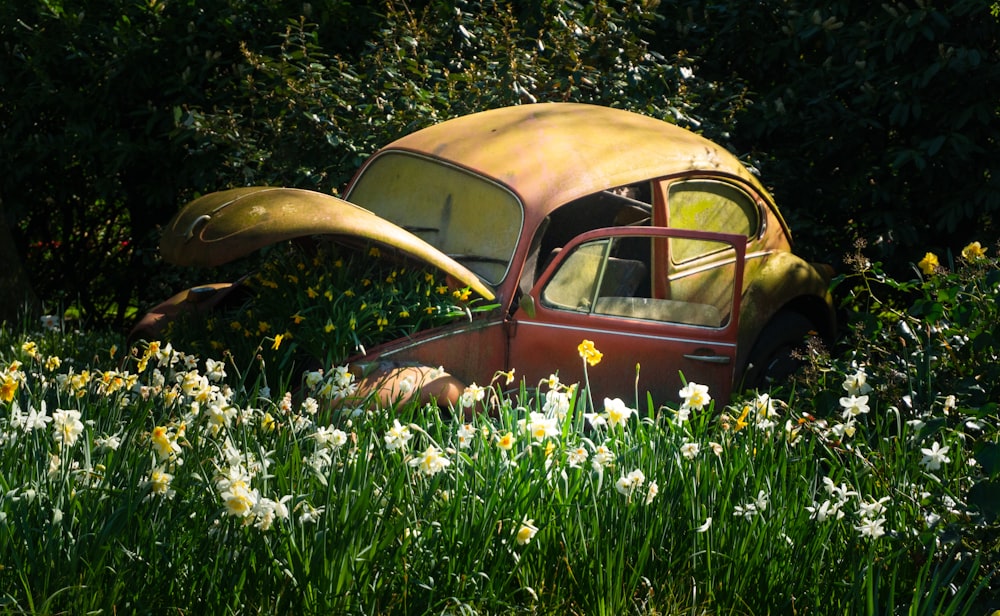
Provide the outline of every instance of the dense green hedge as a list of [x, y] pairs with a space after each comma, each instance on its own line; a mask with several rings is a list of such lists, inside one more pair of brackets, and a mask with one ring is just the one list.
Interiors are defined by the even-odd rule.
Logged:
[[869, 3], [856, 0], [741, 3], [730, 1], [478, 2], [314, 2], [230, 0], [207, 12], [194, 0], [110, 1], [96, 5], [79, 0], [16, 1], [0, 6], [0, 207], [38, 294], [50, 310], [77, 303], [88, 318], [125, 324], [129, 307], [143, 307], [184, 285], [183, 274], [165, 269], [155, 256], [156, 229], [189, 197], [234, 185], [279, 184], [338, 191], [364, 157], [395, 136], [439, 120], [489, 107], [545, 100], [576, 100], [625, 107], [680, 123], [721, 142], [761, 170], [794, 227], [803, 253], [837, 262], [856, 233], [887, 257], [905, 261], [929, 246], [939, 250], [964, 244], [974, 228], [980, 241], [996, 237], [992, 214], [1000, 205], [1000, 179], [989, 169], [1000, 137], [997, 100], [986, 93], [999, 91], [998, 22], [983, 1]]

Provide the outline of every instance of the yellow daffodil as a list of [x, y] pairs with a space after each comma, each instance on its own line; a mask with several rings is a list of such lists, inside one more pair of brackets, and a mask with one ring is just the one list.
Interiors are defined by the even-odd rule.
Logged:
[[594, 342], [590, 340], [583, 340], [578, 347], [579, 355], [591, 366], [595, 366], [601, 361], [603, 354], [595, 348]]
[[920, 270], [926, 275], [933, 275], [939, 266], [939, 261], [937, 256], [931, 252], [927, 252], [922, 260], [917, 264]]
[[22, 351], [32, 358], [37, 357], [38, 353], [37, 343], [33, 341], [27, 341], [22, 344]]
[[514, 442], [514, 437], [512, 432], [508, 432], [501, 436], [497, 438], [497, 446], [501, 449], [508, 451], [512, 449]]
[[751, 409], [750, 405], [744, 405], [742, 412], [740, 416], [737, 420], [733, 430], [737, 432], [745, 428], [749, 425], [747, 419]]
[[274, 341], [272, 347], [273, 350], [278, 350], [284, 339], [285, 334], [278, 334], [274, 337]]
[[0, 374], [0, 399], [4, 402], [11, 402], [15, 396], [18, 386], [18, 380], [8, 373]]
[[982, 259], [985, 255], [986, 250], [981, 246], [980, 242], [976, 241], [967, 245], [962, 249], [961, 254], [965, 260], [970, 262]]
[[538, 529], [534, 524], [532, 519], [525, 518], [522, 522], [520, 527], [516, 535], [516, 542], [520, 545], [527, 545], [537, 533]]

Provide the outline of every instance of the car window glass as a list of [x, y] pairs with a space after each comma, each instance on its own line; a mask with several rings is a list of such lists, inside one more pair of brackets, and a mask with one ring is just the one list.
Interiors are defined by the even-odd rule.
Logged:
[[[743, 235], [749, 238], [757, 234], [759, 226], [759, 210], [751, 197], [737, 187], [719, 181], [703, 180], [690, 180], [676, 183], [670, 186], [668, 196], [669, 225], [674, 228], [698, 230]], [[690, 240], [682, 242], [672, 239], [670, 252], [673, 263], [678, 264], [710, 254], [718, 248], [716, 244]]]
[[[641, 236], [602, 238], [580, 244], [563, 260], [543, 289], [541, 295], [542, 304], [553, 308], [603, 316], [656, 321], [715, 328], [726, 327], [732, 312], [735, 265], [732, 261], [695, 271], [691, 270], [671, 277], [657, 294], [653, 292], [651, 262], [652, 244], [666, 239]], [[678, 247], [685, 250], [704, 249], [720, 252], [730, 246], [726, 242], [680, 238], [670, 238]]]
[[504, 278], [521, 233], [523, 212], [520, 202], [512, 193], [495, 183], [459, 168], [409, 153], [389, 152], [380, 155], [366, 167], [347, 196], [349, 200], [406, 229], [461, 263], [490, 283], [497, 284]]

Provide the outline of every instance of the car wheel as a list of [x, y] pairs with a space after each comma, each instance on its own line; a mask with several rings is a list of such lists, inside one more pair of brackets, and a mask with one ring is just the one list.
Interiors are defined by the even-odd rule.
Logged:
[[744, 389], [753, 389], [766, 390], [773, 386], [785, 383], [804, 362], [795, 351], [804, 350], [806, 339], [816, 328], [808, 318], [798, 312], [784, 311], [777, 314], [763, 329], [750, 353], [748, 365], [745, 373], [743, 385]]

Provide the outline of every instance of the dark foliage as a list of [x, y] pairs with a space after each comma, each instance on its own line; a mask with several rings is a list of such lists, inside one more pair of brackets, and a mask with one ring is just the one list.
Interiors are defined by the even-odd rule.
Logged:
[[763, 173], [797, 234], [801, 253], [837, 263], [855, 236], [866, 237], [885, 259], [904, 263], [928, 248], [959, 247], [971, 238], [993, 243], [1000, 200], [1000, 180], [990, 166], [998, 150], [1000, 71], [997, 20], [982, 1], [871, 3], [854, 0], [739, 3], [735, 0], [479, 2], [321, 2], [228, 0], [209, 11], [194, 0], [119, 0], [96, 4], [77, 0], [17, 1], [0, 5], [0, 200], [35, 289], [50, 310], [76, 303], [87, 318], [126, 325], [130, 313], [184, 286], [187, 274], [165, 268], [156, 255], [157, 227], [196, 194], [238, 185], [277, 184], [336, 192], [371, 151], [400, 134], [451, 117], [490, 107], [544, 100], [575, 100], [625, 107], [693, 128], [726, 145]]

